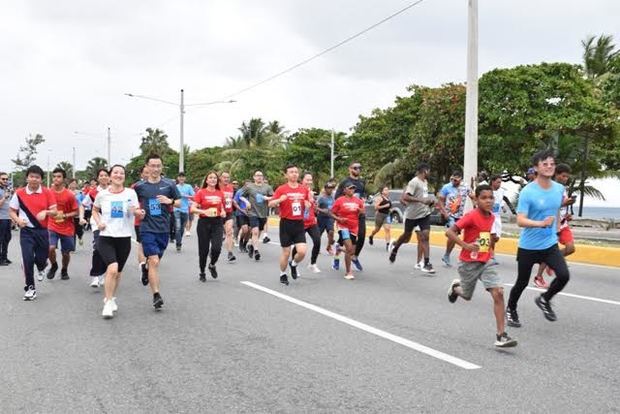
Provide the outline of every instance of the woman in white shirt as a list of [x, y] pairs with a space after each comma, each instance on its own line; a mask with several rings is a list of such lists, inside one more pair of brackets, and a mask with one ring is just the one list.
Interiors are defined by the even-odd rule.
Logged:
[[134, 216], [143, 217], [145, 213], [140, 207], [135, 190], [124, 187], [125, 175], [125, 168], [120, 165], [114, 165], [110, 170], [110, 178], [111, 182], [108, 188], [98, 193], [93, 204], [93, 218], [99, 231], [99, 236], [96, 247], [100, 256], [107, 267], [105, 278], [105, 292], [104, 305], [102, 313], [103, 318], [108, 319], [113, 317], [118, 308], [116, 301], [115, 293], [121, 278], [121, 273], [131, 250], [131, 240], [134, 224]]

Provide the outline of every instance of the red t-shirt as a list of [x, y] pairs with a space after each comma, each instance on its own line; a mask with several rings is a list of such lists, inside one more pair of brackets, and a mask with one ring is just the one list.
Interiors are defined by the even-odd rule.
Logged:
[[233, 202], [232, 202], [234, 195], [234, 189], [232, 185], [233, 184], [228, 184], [228, 185], [220, 187], [225, 199], [225, 209], [226, 213], [232, 213], [233, 209]]
[[218, 190], [210, 190], [206, 188], [202, 188], [196, 192], [193, 200], [198, 204], [198, 208], [202, 210], [207, 210], [207, 214], [201, 214], [200, 217], [220, 217], [222, 212], [225, 211], [225, 197], [222, 191]]
[[[66, 214], [78, 211], [78, 206], [76, 198], [72, 191], [64, 188], [61, 192], [51, 191], [54, 193], [56, 200], [56, 205], [58, 213], [62, 213]], [[73, 236], [75, 232], [73, 218], [55, 218], [49, 215], [48, 220], [48, 228], [49, 230], [64, 236]]]
[[491, 232], [495, 217], [492, 213], [485, 215], [478, 207], [466, 214], [456, 222], [456, 227], [463, 232], [462, 237], [463, 241], [467, 243], [473, 243], [478, 241], [480, 248], [475, 259], [471, 257], [472, 252], [462, 249], [459, 259], [465, 262], [486, 262], [490, 260], [491, 256], [490, 246], [491, 238]]
[[[55, 197], [52, 191], [45, 187], [41, 187], [41, 193], [34, 192], [29, 194], [26, 190], [26, 186], [16, 191], [16, 195], [21, 201], [25, 210], [27, 210], [34, 218], [40, 212], [44, 210], [49, 210], [52, 206], [56, 205]], [[43, 221], [37, 220], [40, 226], [47, 229], [47, 216]], [[14, 208], [12, 204], [10, 208]]]
[[305, 200], [310, 200], [309, 189], [299, 184], [297, 187], [291, 187], [288, 183], [278, 187], [273, 195], [273, 199], [278, 199], [283, 195], [287, 196], [286, 200], [279, 204], [279, 213], [281, 219], [294, 220], [304, 220]]
[[304, 214], [304, 228], [307, 229], [317, 224], [317, 219], [315, 214], [316, 204], [313, 198], [313, 196], [310, 201], [311, 205], [310, 209], [307, 210]]
[[351, 234], [358, 235], [359, 219], [360, 212], [364, 212], [364, 203], [361, 199], [354, 197], [340, 196], [335, 202], [332, 207], [332, 211], [336, 216], [347, 219], [343, 222], [337, 221], [338, 227], [341, 229], [348, 229]]

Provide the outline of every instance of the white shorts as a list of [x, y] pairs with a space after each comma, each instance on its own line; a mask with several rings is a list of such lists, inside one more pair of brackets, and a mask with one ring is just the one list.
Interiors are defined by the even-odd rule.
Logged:
[[497, 237], [501, 237], [502, 229], [502, 225], [501, 216], [495, 216], [494, 222], [492, 227], [491, 234], [495, 234]]

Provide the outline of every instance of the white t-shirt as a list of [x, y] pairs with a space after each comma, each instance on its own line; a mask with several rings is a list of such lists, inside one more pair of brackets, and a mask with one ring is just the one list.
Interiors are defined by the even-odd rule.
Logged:
[[111, 192], [110, 189], [103, 190], [97, 194], [93, 205], [99, 209], [101, 216], [101, 221], [106, 224], [106, 228], [100, 232], [100, 236], [112, 237], [119, 238], [132, 236], [134, 225], [134, 214], [130, 211], [130, 207], [139, 208], [139, 203], [135, 190], [128, 188], [124, 188], [122, 192], [118, 193]]
[[501, 209], [503, 202], [505, 191], [501, 186], [498, 190], [494, 190], [493, 192], [494, 196], [493, 213], [498, 218], [501, 214]]

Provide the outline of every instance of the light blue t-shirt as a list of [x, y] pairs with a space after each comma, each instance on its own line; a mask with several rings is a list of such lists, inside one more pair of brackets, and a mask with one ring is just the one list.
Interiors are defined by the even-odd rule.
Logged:
[[194, 197], [195, 193], [192, 186], [188, 184], [177, 184], [176, 186], [181, 196], [181, 203], [179, 208], [174, 208], [174, 211], [179, 211], [185, 213], [189, 213], [189, 209], [190, 201], [188, 197]]
[[7, 192], [7, 190], [5, 189], [0, 188], [0, 198], [4, 198], [5, 199], [4, 203], [0, 206], [0, 220], [8, 220], [10, 219], [9, 212], [9, 199], [6, 198]]
[[520, 194], [517, 209], [517, 214], [525, 214], [529, 220], [543, 221], [547, 216], [552, 216], [556, 218], [551, 226], [543, 228], [523, 228], [519, 240], [519, 247], [524, 249], [533, 250], [542, 250], [547, 249], [558, 243], [557, 228], [557, 216], [563, 200], [564, 186], [556, 182], [552, 182], [552, 186], [548, 189], [544, 189], [535, 182], [531, 182], [523, 188]]

